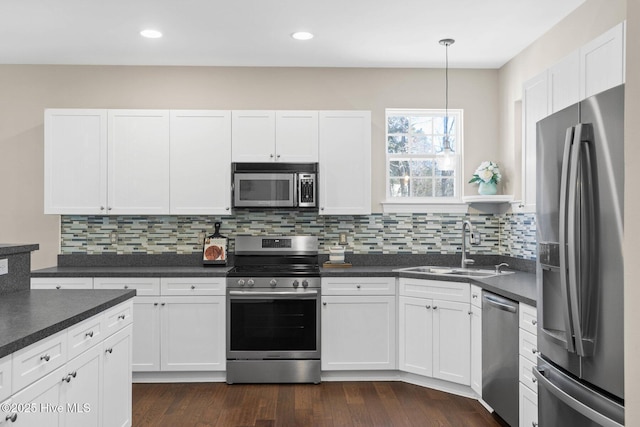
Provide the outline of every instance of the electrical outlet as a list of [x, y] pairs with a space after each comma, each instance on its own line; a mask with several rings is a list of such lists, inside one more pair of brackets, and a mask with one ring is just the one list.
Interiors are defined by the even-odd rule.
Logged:
[[339, 236], [339, 244], [342, 245], [347, 245], [347, 233], [340, 233]]
[[117, 232], [111, 232], [110, 235], [110, 240], [111, 244], [117, 244], [118, 242], [118, 237]]
[[198, 242], [200, 243], [204, 243], [204, 240], [206, 236], [206, 233], [204, 232], [200, 232], [198, 235]]
[[4, 275], [8, 274], [8, 259], [4, 259], [0, 260], [0, 275]]

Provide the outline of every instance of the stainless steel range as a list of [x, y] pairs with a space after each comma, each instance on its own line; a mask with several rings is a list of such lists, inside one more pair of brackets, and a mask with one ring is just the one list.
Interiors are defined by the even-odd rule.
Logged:
[[308, 236], [272, 236], [266, 237], [240, 236], [235, 239], [235, 266], [227, 275], [227, 383], [320, 383], [320, 281], [317, 238]]

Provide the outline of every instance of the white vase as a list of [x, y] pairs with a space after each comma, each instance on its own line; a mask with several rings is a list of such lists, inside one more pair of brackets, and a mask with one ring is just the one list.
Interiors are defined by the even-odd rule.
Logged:
[[495, 195], [497, 192], [497, 187], [495, 183], [490, 183], [480, 182], [478, 188], [478, 193], [482, 195]]

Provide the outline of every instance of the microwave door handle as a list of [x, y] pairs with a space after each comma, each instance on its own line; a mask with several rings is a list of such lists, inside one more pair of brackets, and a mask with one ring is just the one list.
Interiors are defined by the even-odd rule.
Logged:
[[[592, 348], [585, 345], [582, 328], [583, 324], [580, 307], [581, 296], [588, 292], [588, 285], [593, 276], [587, 271], [593, 263], [592, 255], [594, 251], [591, 246], [595, 232], [594, 218], [592, 174], [588, 140], [582, 140], [588, 133], [587, 125], [579, 124], [576, 128], [573, 145], [575, 153], [571, 161], [571, 171], [569, 191], [568, 216], [568, 244], [569, 294], [576, 350], [577, 355], [585, 357], [590, 354]], [[583, 234], [583, 221], [586, 222], [586, 229]], [[582, 259], [586, 251], [588, 259]], [[583, 308], [588, 309], [588, 304]]]
[[[561, 175], [559, 215], [559, 232], [560, 248], [559, 252], [560, 264], [561, 294], [562, 298], [563, 316], [565, 327], [565, 339], [567, 352], [575, 353], [575, 348], [573, 340], [573, 328], [572, 326], [567, 271], [567, 207], [571, 160], [575, 150], [572, 147], [574, 139], [574, 127], [569, 127], [566, 132]], [[541, 325], [544, 331], [545, 322], [543, 318]]]

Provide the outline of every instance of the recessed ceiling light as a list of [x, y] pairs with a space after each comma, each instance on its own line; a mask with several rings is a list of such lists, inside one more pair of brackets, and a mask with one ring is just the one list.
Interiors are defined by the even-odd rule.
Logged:
[[297, 40], [309, 40], [313, 38], [315, 36], [311, 33], [307, 32], [295, 32], [291, 34], [291, 37]]
[[160, 38], [162, 37], [162, 33], [160, 31], [151, 29], [145, 29], [140, 32], [140, 35], [146, 38]]

